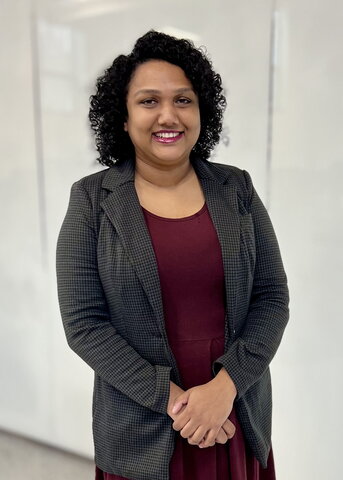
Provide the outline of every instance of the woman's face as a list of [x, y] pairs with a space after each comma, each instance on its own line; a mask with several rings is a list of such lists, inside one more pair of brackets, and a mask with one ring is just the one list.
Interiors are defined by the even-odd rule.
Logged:
[[134, 146], [137, 160], [160, 167], [170, 167], [189, 160], [189, 155], [200, 134], [200, 116], [198, 98], [184, 72], [180, 67], [161, 60], [149, 60], [136, 68], [128, 88], [127, 103], [128, 118], [124, 125], [125, 132], [127, 131]]

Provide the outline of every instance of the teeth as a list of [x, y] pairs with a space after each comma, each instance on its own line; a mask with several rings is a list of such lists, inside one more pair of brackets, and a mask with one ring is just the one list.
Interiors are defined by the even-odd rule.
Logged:
[[181, 133], [179, 132], [157, 132], [159, 133], [155, 133], [154, 135], [161, 138], [173, 138], [179, 135]]

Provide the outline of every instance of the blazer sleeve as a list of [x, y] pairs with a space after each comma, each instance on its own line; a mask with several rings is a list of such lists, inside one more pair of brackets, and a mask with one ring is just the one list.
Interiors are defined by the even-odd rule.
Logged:
[[256, 260], [251, 297], [248, 312], [243, 330], [239, 336], [230, 345], [227, 352], [214, 362], [213, 368], [215, 375], [224, 366], [235, 384], [237, 391], [237, 398], [239, 398], [261, 377], [268, 367], [278, 348], [289, 317], [289, 312], [288, 308], [289, 298], [286, 275], [283, 266], [278, 244], [271, 221], [267, 212], [252, 184], [251, 178], [247, 172], [243, 172], [248, 193], [248, 209], [251, 214], [254, 227], [256, 254]]
[[159, 413], [166, 413], [169, 396], [170, 374], [171, 367], [167, 366], [153, 365], [139, 355], [116, 330], [109, 321], [109, 312], [97, 265], [97, 238], [91, 202], [88, 193], [79, 181], [72, 186], [68, 209], [58, 237], [56, 260], [58, 295], [61, 314], [68, 344], [100, 377], [131, 399], [143, 406]]

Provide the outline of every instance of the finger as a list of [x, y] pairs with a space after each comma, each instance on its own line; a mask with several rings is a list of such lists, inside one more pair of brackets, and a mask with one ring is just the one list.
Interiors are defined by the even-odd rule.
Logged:
[[206, 437], [199, 445], [200, 448], [206, 448], [214, 445], [215, 444], [215, 440], [219, 430], [220, 429], [216, 430], [210, 429], [212, 430], [209, 430], [206, 436]]
[[188, 438], [192, 436], [195, 432], [199, 426], [200, 425], [194, 424], [194, 423], [191, 419], [180, 432], [180, 435], [184, 438]]
[[190, 420], [190, 416], [183, 412], [179, 416], [173, 423], [172, 425], [174, 430], [178, 431], [182, 430], [189, 421]]
[[188, 443], [192, 444], [193, 445], [198, 445], [204, 438], [206, 434], [206, 429], [200, 426], [201, 427], [198, 427], [192, 436], [188, 437]]
[[223, 429], [227, 435], [230, 440], [235, 434], [236, 430], [236, 429], [235, 425], [229, 420], [226, 420], [222, 426]]
[[201, 448], [205, 448], [215, 445], [215, 442], [211, 443], [212, 444], [206, 443], [209, 432], [210, 431], [208, 431], [202, 440], [199, 444], [200, 449]]
[[205, 443], [204, 439], [198, 446], [200, 447], [198, 448], [202, 448], [200, 449], [211, 447], [215, 445], [215, 442], [211, 443], [212, 444]]
[[228, 441], [229, 437], [228, 436], [223, 428], [222, 427], [219, 431], [217, 436], [215, 440], [216, 442], [217, 443], [224, 444]]
[[175, 414], [176, 414], [181, 410], [184, 405], [187, 405], [187, 401], [177, 401], [174, 405], [172, 409], [172, 413]]
[[175, 399], [175, 402], [172, 409], [172, 413], [174, 413], [175, 414], [179, 412], [183, 405], [186, 405], [188, 402], [189, 394], [188, 390], [180, 395]]

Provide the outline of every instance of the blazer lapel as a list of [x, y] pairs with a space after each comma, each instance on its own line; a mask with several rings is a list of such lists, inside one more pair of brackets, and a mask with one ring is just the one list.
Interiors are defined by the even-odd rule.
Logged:
[[113, 225], [119, 236], [129, 258], [146, 293], [148, 299], [156, 315], [161, 333], [164, 335], [164, 325], [163, 308], [157, 264], [153, 248], [142, 210], [140, 206], [134, 185], [134, 166], [130, 161], [129, 164], [111, 167], [104, 179], [102, 187], [112, 190], [112, 191], [101, 204], [104, 211]]
[[[161, 333], [165, 336], [165, 331], [162, 298], [156, 259], [150, 237], [134, 186], [134, 162], [128, 162], [124, 164], [111, 167], [104, 178], [102, 186], [111, 191], [101, 205], [117, 232], [142, 284], [148, 299], [156, 315]], [[237, 192], [235, 186], [226, 184], [228, 174], [214, 172], [210, 164], [198, 159], [193, 165], [201, 183], [209, 211], [214, 225], [216, 229], [221, 247], [225, 278], [227, 317], [230, 339], [234, 336], [234, 321], [236, 309], [236, 290], [239, 270], [240, 226], [237, 203]]]

